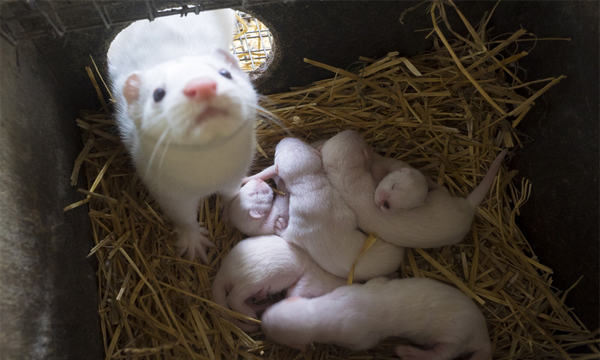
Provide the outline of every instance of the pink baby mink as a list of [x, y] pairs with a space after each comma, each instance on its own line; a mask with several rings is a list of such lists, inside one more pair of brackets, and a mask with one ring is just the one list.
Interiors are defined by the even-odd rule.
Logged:
[[285, 184], [276, 176], [276, 180], [279, 190], [286, 194], [274, 196], [273, 191], [269, 185], [259, 178], [254, 178], [246, 182], [228, 206], [227, 209], [229, 216], [229, 220], [235, 227], [248, 236], [269, 235], [280, 235], [287, 227], [289, 214], [288, 213], [289, 196], [286, 192]]
[[[253, 236], [274, 234], [279, 235], [285, 230], [289, 216], [288, 208], [289, 204], [289, 195], [284, 183], [279, 176], [275, 176], [275, 165], [272, 166], [253, 176], [244, 178], [241, 182], [244, 184], [227, 208], [229, 219], [234, 226], [246, 235]], [[277, 189], [284, 194], [279, 194], [274, 198], [272, 189], [262, 179], [266, 179], [272, 176], [277, 185]], [[310, 144], [310, 146], [316, 149], [322, 146], [326, 140], [320, 140]]]
[[383, 240], [400, 246], [416, 248], [430, 248], [459, 243], [470, 230], [476, 207], [480, 204], [491, 186], [507, 150], [503, 150], [490, 166], [487, 174], [479, 185], [467, 198], [453, 197], [449, 194], [448, 190], [441, 186], [434, 186], [421, 206], [406, 211], [384, 212], [374, 203], [375, 181], [370, 171], [373, 160], [372, 148], [354, 131], [344, 131], [329, 139], [321, 149], [323, 163], [327, 176], [351, 209], [356, 213], [359, 228], [371, 234], [378, 234]]
[[462, 355], [472, 354], [470, 360], [489, 360], [491, 346], [484, 316], [474, 303], [459, 290], [431, 279], [419, 278], [389, 280], [385, 278], [376, 278], [366, 283], [341, 287], [323, 296], [311, 299], [289, 298], [270, 307], [261, 317], [261, 327], [266, 336], [278, 343], [302, 350], [312, 342], [341, 345], [355, 351], [368, 350], [387, 337], [402, 337], [428, 349], [424, 350], [412, 346], [402, 345], [396, 347], [396, 353], [404, 360], [450, 360]]
[[391, 172], [380, 181], [375, 191], [375, 203], [380, 207], [383, 212], [401, 210], [408, 210], [422, 205], [427, 197], [429, 189], [426, 177], [419, 171], [411, 167], [404, 167], [404, 168]]
[[[288, 226], [281, 234], [282, 238], [303, 248], [316, 263], [331, 274], [346, 278], [363, 245], [368, 236], [358, 229], [355, 215], [333, 186], [325, 174], [320, 152], [298, 139], [285, 138], [276, 146], [275, 165], [252, 177], [265, 179], [277, 174], [284, 182], [289, 194], [289, 213]], [[355, 267], [354, 280], [362, 281], [392, 273], [399, 267], [403, 253], [403, 248], [378, 240], [364, 255]]]
[[[240, 241], [228, 254], [223, 261], [213, 282], [212, 291], [213, 300], [220, 305], [250, 317], [257, 318], [257, 314], [262, 308], [249, 303], [253, 298], [262, 299], [270, 294], [274, 294], [289, 288], [287, 295], [309, 297], [320, 296], [338, 287], [346, 284], [346, 280], [339, 278], [327, 273], [309, 259], [303, 250], [277, 236], [260, 236]], [[235, 318], [225, 311], [220, 311], [222, 317], [230, 321], [246, 332], [258, 329], [258, 325], [245, 323]]]

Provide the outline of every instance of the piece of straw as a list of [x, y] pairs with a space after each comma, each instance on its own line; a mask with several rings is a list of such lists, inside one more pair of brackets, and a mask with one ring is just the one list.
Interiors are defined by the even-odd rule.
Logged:
[[[517, 127], [530, 120], [527, 115], [543, 91], [553, 91], [563, 77], [521, 80], [517, 62], [524, 56], [534, 56], [519, 49], [526, 31], [522, 29], [495, 39], [489, 36], [487, 27], [492, 10], [476, 25], [470, 25], [457, 9], [460, 2], [433, 2], [425, 16], [433, 22], [430, 30], [434, 43], [433, 49], [406, 59], [392, 49], [383, 58], [361, 57], [356, 70], [340, 69], [313, 58], [306, 62], [331, 71], [331, 77], [289, 92], [269, 95], [262, 103], [261, 118], [255, 125], [258, 154], [249, 172], [256, 173], [272, 164], [276, 144], [289, 133], [308, 142], [329, 138], [344, 129], [358, 130], [378, 154], [404, 161], [447, 188], [452, 195], [465, 197], [482, 179], [494, 158], [504, 147], [521, 146], [527, 151], [528, 141]], [[259, 331], [247, 334], [220, 317], [219, 309], [245, 321], [260, 322], [213, 303], [210, 288], [224, 257], [244, 236], [221, 220], [220, 203], [215, 196], [199, 203], [199, 224], [205, 225], [217, 247], [208, 251], [209, 265], [188, 261], [174, 255], [173, 244], [177, 237], [171, 224], [144, 185], [122, 147], [111, 115], [104, 111], [84, 111], [76, 122], [81, 129], [85, 146], [75, 162], [70, 182], [83, 177], [86, 182], [77, 184], [85, 199], [65, 207], [65, 212], [88, 204], [93, 242], [89, 255], [97, 258], [98, 312], [106, 359], [150, 360], [197, 359], [268, 359], [279, 360], [306, 359], [390, 359], [390, 347], [397, 344], [397, 339], [387, 340], [367, 351], [354, 352], [334, 345], [316, 344], [304, 353], [273, 343]], [[534, 187], [526, 179], [516, 180], [516, 172], [502, 168], [483, 204], [478, 207], [470, 232], [461, 243], [436, 249], [407, 249], [398, 273], [405, 277], [428, 277], [456, 287], [474, 299], [487, 319], [494, 360], [598, 359], [599, 331], [588, 331], [573, 312], [566, 292], [553, 287], [553, 271], [538, 258], [515, 222]], [[455, 12], [465, 33], [459, 34], [446, 27], [450, 12]], [[375, 237], [368, 237], [362, 255]], [[101, 95], [97, 82], [90, 76], [93, 86]], [[405, 16], [424, 16], [415, 11]], [[257, 25], [246, 23], [250, 32]]]
[[361, 249], [355, 260], [352, 265], [348, 276], [348, 280], [347, 284], [352, 285], [353, 283], [353, 279], [354, 275], [355, 267], [357, 264], [361, 259], [368, 251], [377, 240], [377, 236], [373, 235], [369, 235], [365, 240]]

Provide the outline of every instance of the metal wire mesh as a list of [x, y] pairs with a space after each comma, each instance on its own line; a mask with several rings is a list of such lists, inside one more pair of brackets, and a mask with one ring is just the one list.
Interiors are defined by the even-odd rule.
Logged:
[[[158, 11], [159, 7], [165, 8], [166, 1], [160, 0], [127, 1], [119, 0], [89, 0], [83, 1], [51, 0], [12, 0], [10, 1], [2, 1], [1, 5], [20, 9], [17, 13], [6, 16], [0, 13], [0, 32], [2, 37], [13, 44], [20, 42], [46, 37], [60, 37], [67, 33], [92, 29], [103, 27], [108, 28], [115, 25], [124, 24], [143, 19], [153, 20], [157, 17], [175, 15], [182, 15], [220, 8], [244, 7], [246, 0], [222, 0], [218, 1], [198, 0], [179, 0], [180, 8], [167, 11]], [[25, 30], [16, 31], [9, 24], [14, 21], [27, 22]], [[124, 17], [123, 12], [123, 5], [131, 7], [141, 6], [133, 14], [129, 12]], [[253, 0], [252, 4], [262, 4], [275, 2], [279, 0]]]
[[238, 24], [231, 51], [239, 59], [240, 65], [244, 71], [250, 71], [255, 70], [263, 63], [268, 60], [271, 55], [273, 40], [270, 30], [261, 22], [252, 15], [237, 11]]
[[[158, 17], [167, 16], [181, 16], [206, 10], [243, 5], [245, 1], [239, 0], [224, 0], [217, 4], [200, 0], [180, 1], [181, 7], [159, 10], [160, 4], [159, 0], [145, 0], [139, 3], [144, 4], [143, 11], [134, 16], [120, 17], [119, 6], [128, 2], [107, 0], [75, 1], [24, 0], [15, 2], [22, 7], [16, 15], [6, 16], [0, 15], [0, 28], [2, 37], [14, 45], [22, 41], [27, 41], [47, 37], [59, 38], [70, 32], [82, 31], [101, 27], [108, 28], [115, 25], [124, 24], [143, 19], [153, 20]], [[242, 69], [249, 72], [256, 69], [269, 58], [272, 50], [273, 38], [268, 28], [261, 22], [251, 15], [237, 10], [237, 27], [231, 47], [232, 53], [239, 59]], [[16, 21], [25, 22], [29, 25], [26, 30], [16, 31], [9, 24]], [[254, 2], [267, 3], [273, 0], [254, 0]]]

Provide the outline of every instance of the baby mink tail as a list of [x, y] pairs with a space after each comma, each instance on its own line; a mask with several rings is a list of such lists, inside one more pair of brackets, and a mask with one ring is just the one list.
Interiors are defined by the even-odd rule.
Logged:
[[[217, 276], [214, 281], [212, 289], [212, 293], [213, 301], [219, 305], [225, 308], [229, 308], [227, 304], [227, 295], [225, 287], [217, 273]], [[237, 326], [241, 329], [247, 332], [254, 331], [258, 329], [260, 325], [251, 325], [244, 323], [230, 315], [229, 313], [224, 310], [219, 310], [220, 316]]]
[[468, 195], [467, 199], [471, 205], [475, 208], [482, 202], [493, 183], [496, 175], [497, 174], [503, 160], [509, 149], [504, 149], [496, 158], [492, 163], [486, 175], [482, 181], [472, 193]]

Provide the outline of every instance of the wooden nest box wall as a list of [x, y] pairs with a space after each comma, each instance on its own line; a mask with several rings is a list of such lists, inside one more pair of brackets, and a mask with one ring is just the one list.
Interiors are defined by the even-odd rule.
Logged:
[[[303, 62], [306, 58], [346, 70], [361, 56], [377, 58], [395, 51], [408, 58], [433, 47], [433, 40], [424, 37], [432, 28], [424, 6], [406, 14], [400, 24], [400, 14], [419, 3], [411, 1], [278, 1], [274, 0], [180, 1], [27, 1], [2, 2], [1, 6], [0, 87], [1, 116], [0, 167], [0, 287], [0, 352], [9, 359], [96, 359], [104, 356], [98, 311], [98, 282], [95, 272], [98, 264], [86, 256], [93, 245], [86, 208], [63, 212], [63, 207], [82, 199], [70, 185], [73, 165], [84, 144], [75, 120], [82, 109], [99, 109], [98, 98], [84, 67], [94, 68], [91, 57], [106, 78], [106, 53], [110, 42], [122, 28], [135, 19], [157, 16], [157, 10], [185, 5], [183, 12], [229, 7], [253, 14], [267, 25], [275, 38], [274, 57], [251, 75], [258, 91], [266, 96], [333, 76], [330, 72]], [[553, 287], [567, 289], [583, 276], [566, 301], [589, 330], [599, 328], [599, 128], [599, 2], [593, 1], [508, 1], [498, 4], [488, 26], [496, 36], [523, 28], [541, 38], [571, 38], [571, 41], [533, 41], [523, 48], [536, 50], [518, 63], [530, 79], [543, 79], [563, 74], [568, 77], [538, 100], [519, 129], [534, 140], [522, 149], [517, 148], [509, 167], [534, 184], [530, 199], [521, 209], [517, 223], [541, 262], [554, 270]], [[474, 25], [495, 5], [491, 2], [456, 1], [466, 18]], [[462, 24], [456, 14], [448, 14], [451, 23]]]

